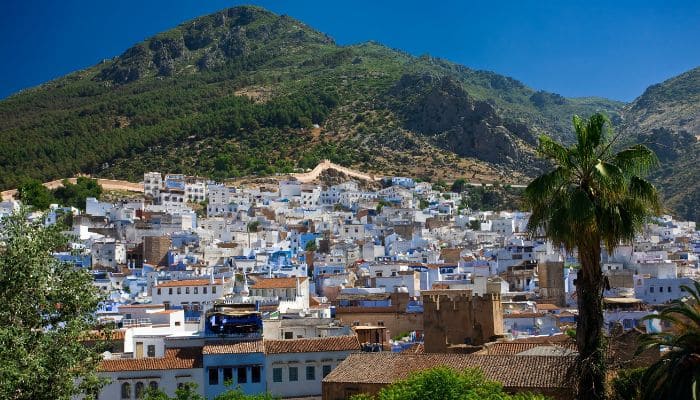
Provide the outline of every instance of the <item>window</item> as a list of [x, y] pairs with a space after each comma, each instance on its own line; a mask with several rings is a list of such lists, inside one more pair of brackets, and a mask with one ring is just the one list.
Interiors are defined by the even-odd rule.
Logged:
[[273, 382], [282, 382], [282, 368], [273, 368]]
[[384, 325], [384, 321], [380, 320], [378, 321], [377, 322], [377, 326], [383, 327]]
[[144, 394], [144, 386], [143, 382], [137, 382], [135, 386], [135, 394], [137, 399], [139, 399], [143, 398]]
[[155, 381], [151, 381], [149, 384], [149, 388], [152, 390], [157, 390], [158, 388], [158, 383]]
[[259, 383], [261, 380], [261, 367], [259, 366], [253, 366], [252, 369], [252, 373], [251, 382], [254, 383]]
[[672, 291], [670, 285], [667, 289], [669, 290], [667, 290], [670, 294], [671, 292]]
[[293, 332], [284, 332], [284, 339], [293, 339]]
[[659, 292], [662, 293], [663, 293], [664, 290], [662, 289], [664, 289], [661, 285], [659, 288]]
[[237, 383], [241, 384], [242, 383], [247, 383], [247, 367], [240, 367], [238, 368], [237, 369]]
[[223, 367], [223, 378], [224, 384], [225, 384], [230, 381], [232, 382], [233, 378], [233, 368], [229, 367], [225, 367], [224, 369]]
[[654, 293], [654, 288], [652, 285], [649, 289], [650, 294], [651, 293]]
[[296, 367], [289, 367], [289, 381], [298, 381], [298, 368]]
[[210, 368], [208, 372], [209, 376], [209, 385], [217, 385], [219, 384], [218, 380], [219, 380], [218, 368]]
[[155, 357], [155, 345], [148, 345], [147, 348], [147, 357]]
[[216, 294], [216, 286], [212, 286], [212, 294]]
[[161, 288], [158, 288], [157, 290], [157, 294], [160, 295], [161, 295]]
[[169, 288], [169, 293], [167, 294], [172, 295], [173, 293], [173, 289], [171, 288]]
[[311, 381], [315, 380], [315, 366], [306, 366], [306, 380], [311, 380]]
[[131, 397], [131, 391], [130, 384], [127, 382], [126, 382], [121, 385], [121, 398], [124, 399], [130, 399]]
[[332, 371], [332, 366], [330, 365], [323, 365], [322, 368], [322, 374], [324, 378]]
[[187, 287], [185, 289], [185, 294], [190, 294], [190, 289], [191, 288]]
[[203, 287], [203, 294], [207, 294], [207, 287]]
[[181, 289], [179, 286], [177, 289], [177, 293], [178, 295], [181, 294]]
[[194, 287], [194, 294], [198, 294], [198, 290], [199, 288], [198, 287]]

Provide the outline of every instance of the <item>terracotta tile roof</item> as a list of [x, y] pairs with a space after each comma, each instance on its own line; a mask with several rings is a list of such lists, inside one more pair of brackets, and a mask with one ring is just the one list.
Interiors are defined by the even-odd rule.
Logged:
[[99, 367], [99, 371], [107, 372], [114, 371], [134, 371], [157, 370], [184, 369], [202, 368], [202, 347], [191, 347], [189, 348], [180, 348], [166, 349], [164, 357], [160, 358], [117, 359], [105, 360], [101, 361]]
[[406, 353], [421, 354], [425, 353], [424, 347], [424, 343], [415, 343], [401, 352]]
[[566, 342], [557, 344], [525, 342], [506, 341], [508, 342], [498, 342], [486, 344], [485, 348], [479, 352], [480, 354], [491, 355], [515, 355], [541, 347], [556, 347], [557, 349], [561, 349], [561, 355], [565, 355], [568, 351], [576, 350], [576, 345], [572, 342]]
[[440, 252], [440, 259], [444, 260], [445, 263], [450, 264], [457, 264], [460, 260], [460, 254], [463, 249], [459, 248], [443, 248]]
[[356, 336], [338, 336], [319, 338], [311, 338], [287, 340], [264, 340], [266, 354], [292, 353], [315, 352], [338, 351], [353, 351], [360, 350], [360, 345]]
[[506, 388], [522, 388], [534, 390], [548, 388], [571, 388], [567, 375], [568, 369], [575, 364], [575, 356], [514, 356], [492, 355], [440, 354], [418, 354], [381, 352], [379, 353], [353, 353], [326, 377], [322, 382], [389, 384], [408, 377], [411, 373], [438, 366], [446, 366], [459, 370], [470, 368], [480, 368], [488, 379], [500, 382]]
[[[159, 283], [156, 287], [158, 288], [169, 287], [196, 286], [203, 286], [210, 285], [211, 281], [208, 279], [189, 279], [187, 280], [167, 281]], [[215, 285], [223, 285], [222, 279], [215, 279]]]
[[534, 336], [516, 339], [515, 339], [510, 342], [531, 343], [536, 343], [557, 344], [568, 343], [575, 344], [575, 342], [572, 338], [565, 334], [556, 334], [558, 335], [544, 336]]
[[[290, 277], [288, 278], [266, 278], [258, 280], [250, 289], [265, 289], [288, 288], [296, 288], [297, 282], [297, 277]], [[305, 282], [309, 278], [305, 277], [298, 277], [299, 283]]]
[[206, 343], [201, 352], [206, 355], [213, 354], [231, 354], [254, 353], [263, 353], [265, 349], [262, 340], [258, 340], [254, 341], [233, 342], [227, 343]]

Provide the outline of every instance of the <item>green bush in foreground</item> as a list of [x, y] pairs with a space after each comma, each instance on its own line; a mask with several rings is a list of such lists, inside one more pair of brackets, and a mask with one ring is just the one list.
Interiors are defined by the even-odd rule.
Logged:
[[512, 395], [504, 392], [501, 384], [486, 379], [482, 371], [478, 369], [467, 369], [461, 372], [447, 367], [438, 367], [414, 373], [409, 378], [394, 383], [382, 389], [374, 396], [366, 394], [353, 395], [352, 400], [421, 400], [425, 399], [438, 400], [546, 400], [544, 396], [536, 394], [525, 393]]

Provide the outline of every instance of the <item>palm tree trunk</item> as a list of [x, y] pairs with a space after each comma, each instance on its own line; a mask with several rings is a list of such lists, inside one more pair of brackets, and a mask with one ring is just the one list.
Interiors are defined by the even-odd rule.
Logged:
[[582, 267], [576, 279], [576, 290], [579, 313], [576, 332], [576, 341], [579, 354], [578, 371], [578, 399], [605, 399], [605, 377], [606, 373], [603, 334], [604, 321], [603, 314], [602, 292], [604, 282], [600, 264], [600, 241], [592, 240], [588, 245], [578, 247]]

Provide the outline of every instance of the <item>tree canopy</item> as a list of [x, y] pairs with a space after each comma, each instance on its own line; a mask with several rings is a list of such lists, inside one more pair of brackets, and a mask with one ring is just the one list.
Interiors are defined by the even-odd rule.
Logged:
[[23, 203], [33, 207], [38, 210], [47, 210], [51, 204], [58, 204], [64, 206], [69, 206], [84, 210], [86, 198], [90, 197], [99, 198], [102, 193], [102, 188], [96, 180], [86, 177], [78, 177], [75, 184], [67, 180], [64, 180], [61, 187], [51, 190], [46, 187], [39, 181], [35, 179], [27, 179], [18, 187], [18, 199]]
[[463, 371], [457, 371], [448, 367], [437, 367], [412, 374], [409, 378], [394, 383], [381, 389], [375, 396], [363, 394], [353, 396], [351, 400], [422, 400], [426, 399], [437, 400], [545, 400], [544, 396], [536, 394], [523, 393], [512, 395], [504, 392], [502, 385], [496, 382], [487, 380], [480, 369], [467, 369]]
[[97, 348], [85, 346], [81, 341], [87, 333], [97, 328], [94, 313], [101, 298], [93, 285], [91, 276], [85, 271], [60, 262], [51, 255], [53, 251], [65, 248], [67, 242], [58, 225], [44, 227], [41, 219], [31, 222], [26, 219], [28, 213], [24, 210], [5, 218], [0, 223], [0, 399], [71, 399], [73, 395], [94, 393], [100, 383], [95, 371], [101, 357]]

